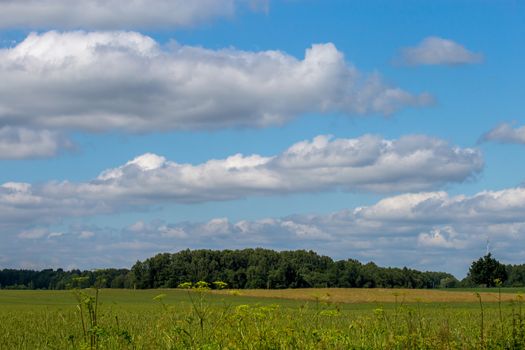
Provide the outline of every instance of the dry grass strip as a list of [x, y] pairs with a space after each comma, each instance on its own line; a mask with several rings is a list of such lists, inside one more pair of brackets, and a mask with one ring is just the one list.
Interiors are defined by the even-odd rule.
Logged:
[[[445, 303], [452, 302], [479, 302], [474, 292], [459, 291], [455, 292], [451, 291], [430, 290], [418, 289], [384, 289], [380, 288], [368, 289], [332, 288], [311, 288], [309, 289], [260, 290], [232, 290], [214, 291], [214, 293], [246, 296], [250, 297], [271, 298], [298, 300], [324, 300], [339, 303], [364, 303], [415, 302], [431, 303], [432, 302], [441, 302]], [[490, 292], [480, 292], [481, 297], [484, 302], [498, 302], [498, 293]], [[510, 293], [501, 293], [501, 300], [504, 301], [516, 300], [517, 295]]]

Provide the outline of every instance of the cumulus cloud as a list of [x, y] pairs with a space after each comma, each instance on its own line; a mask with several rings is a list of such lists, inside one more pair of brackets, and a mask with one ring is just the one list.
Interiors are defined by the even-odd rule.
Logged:
[[483, 169], [482, 155], [476, 149], [452, 147], [442, 140], [424, 136], [407, 136], [397, 140], [386, 140], [370, 135], [354, 139], [337, 139], [327, 136], [319, 136], [311, 140], [296, 143], [279, 155], [267, 157], [237, 154], [224, 159], [214, 159], [198, 165], [176, 163], [154, 154], [144, 154], [119, 167], [103, 171], [97, 179], [89, 183], [74, 185], [67, 183], [53, 185], [54, 191], [64, 194], [72, 190], [81, 197], [91, 197], [100, 195], [129, 200], [152, 198], [170, 200], [185, 203], [237, 199], [247, 196], [340, 190], [349, 191], [370, 191], [377, 192], [414, 191], [438, 187], [450, 182], [462, 182]]
[[[27, 230], [24, 239], [12, 240], [17, 249], [0, 249], [0, 254], [6, 256], [11, 263], [30, 260], [27, 252], [45, 250], [51, 247], [61, 252], [62, 266], [74, 261], [76, 265], [88, 267], [131, 266], [139, 256], [143, 259], [159, 252], [176, 251], [187, 248], [232, 249], [251, 247], [263, 247], [275, 249], [311, 249], [338, 259], [355, 258], [365, 262], [372, 260], [382, 265], [415, 267], [420, 269], [445, 270], [463, 277], [472, 261], [485, 253], [486, 240], [490, 239], [492, 249], [498, 258], [507, 263], [522, 263], [525, 258], [525, 253], [522, 248], [525, 243], [525, 189], [519, 187], [496, 191], [485, 191], [470, 196], [460, 195], [452, 196], [444, 192], [431, 192], [409, 193], [385, 198], [369, 206], [347, 209], [328, 214], [293, 215], [288, 217], [233, 221], [226, 218], [216, 218], [203, 222], [168, 223], [157, 219], [151, 222], [138, 221], [123, 229], [72, 227], [58, 241], [49, 239], [48, 230], [36, 229]], [[93, 249], [84, 254], [78, 237], [86, 230], [94, 233], [90, 238]], [[75, 256], [67, 249], [77, 251]]]
[[[118, 167], [102, 171], [98, 177], [87, 182], [54, 181], [36, 184], [14, 182], [0, 183], [0, 230], [21, 232], [37, 225], [53, 225], [70, 218], [134, 211], [146, 211], [152, 208], [173, 203], [198, 203], [216, 201], [235, 200], [253, 196], [280, 196], [289, 194], [334, 191], [363, 192], [370, 191], [384, 193], [432, 189], [451, 183], [464, 181], [476, 175], [483, 168], [483, 158], [477, 149], [451, 147], [445, 141], [424, 136], [409, 136], [394, 140], [385, 140], [376, 136], [367, 135], [354, 139], [338, 139], [327, 136], [319, 136], [311, 140], [299, 142], [277, 155], [269, 156], [237, 154], [224, 159], [213, 159], [200, 164], [181, 164], [154, 154], [144, 154]], [[304, 237], [325, 237], [325, 231], [288, 223], [286, 227]], [[225, 219], [212, 222], [203, 230], [213, 236], [228, 231]], [[181, 238], [191, 234], [186, 231], [166, 226], [163, 230], [163, 236]], [[140, 221], [129, 227], [130, 231], [143, 231], [147, 225]], [[80, 237], [93, 238], [79, 231]]]
[[[85, 216], [133, 209], [166, 203], [192, 203], [240, 199], [248, 196], [273, 195], [327, 191], [366, 191], [381, 192], [414, 191], [437, 188], [448, 183], [465, 181], [480, 171], [484, 165], [482, 157], [478, 150], [450, 146], [445, 141], [425, 136], [408, 136], [395, 140], [386, 140], [376, 136], [366, 135], [355, 139], [338, 139], [327, 136], [319, 136], [311, 140], [296, 143], [280, 154], [274, 156], [248, 155], [237, 154], [224, 159], [213, 159], [198, 165], [176, 163], [154, 154], [145, 154], [134, 159], [121, 166], [103, 171], [97, 178], [89, 182], [77, 183], [67, 182], [51, 182], [35, 185], [11, 182], [0, 185], [0, 218], [3, 224], [41, 220], [52, 220], [65, 216]], [[305, 236], [321, 234], [298, 226], [289, 226]], [[206, 230], [215, 233], [224, 228], [223, 222], [216, 221]], [[179, 233], [165, 231], [167, 235], [183, 235]], [[141, 226], [137, 222], [135, 229], [140, 230]]]
[[468, 241], [459, 239], [457, 238], [459, 235], [454, 228], [449, 226], [443, 227], [437, 227], [431, 229], [429, 233], [422, 233], [418, 236], [417, 240], [419, 245], [428, 247], [449, 248], [459, 249], [465, 247], [468, 243]]
[[142, 0], [127, 1], [117, 0], [107, 0], [103, 1], [95, 0], [72, 1], [66, 0], [1, 0], [0, 5], [0, 28], [24, 28], [45, 29], [49, 28], [66, 29], [106, 29], [153, 28], [168, 28], [192, 26], [219, 17], [230, 17], [234, 15], [236, 10], [245, 3], [250, 4], [252, 9], [267, 8], [267, 0], [261, 0]]
[[59, 134], [48, 130], [34, 130], [22, 128], [16, 128], [7, 126], [0, 128], [0, 159], [16, 159], [39, 158], [46, 158], [54, 156], [62, 149], [66, 149], [71, 148], [72, 143]]
[[357, 114], [379, 113], [387, 115], [407, 106], [421, 106], [433, 102], [428, 94], [414, 95], [399, 88], [388, 86], [376, 75], [365, 76], [345, 60], [342, 53], [331, 43], [312, 45], [301, 60], [279, 51], [250, 52], [233, 49], [213, 50], [175, 44], [162, 47], [151, 38], [135, 32], [49, 32], [41, 34], [33, 33], [13, 48], [0, 49], [0, 124], [36, 129], [96, 131], [118, 130], [136, 132], [163, 131], [181, 129], [213, 129], [227, 127], [262, 127], [282, 124], [306, 112]]
[[415, 47], [404, 48], [401, 52], [400, 62], [409, 65], [454, 65], [478, 63], [483, 60], [483, 55], [479, 53], [475, 53], [470, 51], [463, 46], [451, 40], [438, 37], [427, 37]]
[[525, 126], [515, 127], [508, 123], [502, 123], [488, 132], [482, 136], [481, 141], [494, 141], [502, 143], [508, 143], [525, 144]]

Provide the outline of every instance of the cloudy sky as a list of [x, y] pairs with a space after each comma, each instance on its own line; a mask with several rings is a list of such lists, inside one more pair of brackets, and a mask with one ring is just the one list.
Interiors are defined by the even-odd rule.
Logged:
[[513, 0], [473, 2], [466, 0], [407, 1], [287, 0], [140, 0], [134, 1], [0, 0], [0, 268], [82, 268], [125, 267], [160, 252], [174, 252], [187, 248], [232, 249], [236, 248], [311, 249], [338, 259], [354, 258], [383, 265], [445, 271], [464, 277], [471, 261], [485, 254], [487, 247], [503, 263], [525, 263], [525, 116], [523, 111], [525, 72], [525, 3]]

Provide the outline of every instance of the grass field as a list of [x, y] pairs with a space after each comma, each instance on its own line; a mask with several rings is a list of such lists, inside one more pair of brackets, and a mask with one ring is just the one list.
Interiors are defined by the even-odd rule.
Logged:
[[496, 289], [488, 293], [479, 292], [482, 304], [474, 291], [447, 291], [374, 289], [299, 289], [295, 290], [190, 291], [178, 290], [101, 290], [95, 303], [95, 291], [0, 291], [0, 349], [265, 349], [525, 349], [525, 323], [522, 312], [522, 298], [516, 294], [522, 290], [502, 290], [501, 297]]
[[512, 291], [507, 291], [502, 287], [500, 297], [498, 289], [494, 288], [487, 292], [486, 289], [464, 289], [451, 292], [451, 290], [433, 290], [401, 289], [397, 290], [376, 288], [378, 289], [358, 289], [336, 288], [324, 289], [320, 289], [297, 289], [275, 290], [240, 290], [230, 291], [228, 290], [217, 292], [223, 294], [232, 294], [260, 298], [272, 298], [313, 301], [319, 298], [327, 299], [333, 302], [342, 303], [412, 303], [416, 302], [427, 303], [431, 302], [452, 303], [478, 302], [478, 298], [474, 292], [478, 292], [484, 301], [489, 302], [497, 302], [498, 300], [507, 301], [515, 300], [517, 294], [524, 294], [525, 288], [513, 288]]

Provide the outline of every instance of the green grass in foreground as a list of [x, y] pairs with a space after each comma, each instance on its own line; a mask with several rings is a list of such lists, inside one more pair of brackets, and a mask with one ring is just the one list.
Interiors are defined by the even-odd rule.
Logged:
[[518, 349], [525, 349], [525, 323], [521, 297], [512, 302], [496, 303], [434, 303], [334, 304], [325, 296], [313, 301], [254, 298], [236, 295], [215, 295], [205, 291], [163, 290], [100, 290], [98, 305], [94, 300], [95, 291], [87, 290], [80, 293], [80, 306], [73, 291], [0, 291], [0, 349], [242, 349]]

